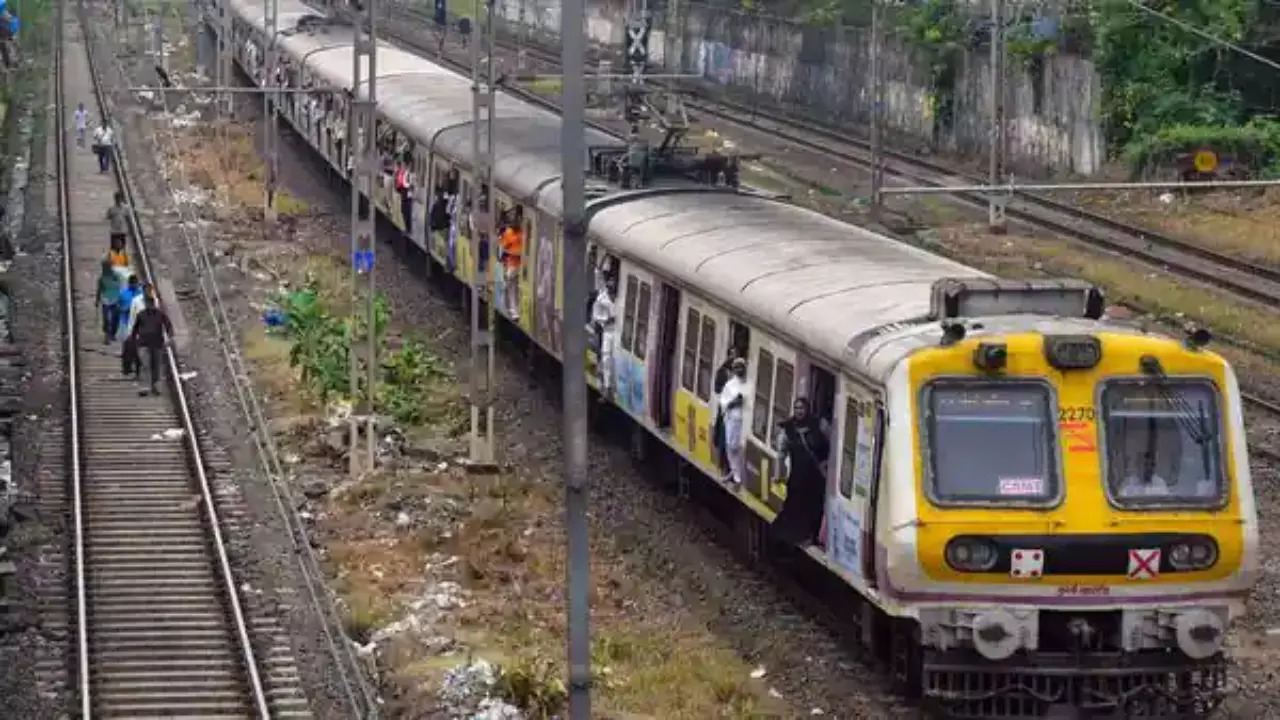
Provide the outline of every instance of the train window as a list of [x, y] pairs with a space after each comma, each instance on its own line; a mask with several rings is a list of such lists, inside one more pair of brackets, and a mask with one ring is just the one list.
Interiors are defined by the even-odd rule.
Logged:
[[635, 325], [638, 284], [636, 277], [632, 275], [627, 278], [624, 305], [624, 313], [621, 340], [622, 349], [632, 353]]
[[767, 444], [769, 440], [769, 415], [771, 404], [774, 367], [773, 355], [767, 350], [761, 347], [758, 354], [757, 371], [755, 385], [755, 401], [753, 406], [752, 425], [752, 431], [756, 438]]
[[875, 461], [879, 445], [879, 418], [874, 404], [851, 399], [847, 401], [842, 441], [839, 487], [841, 495], [847, 499], [853, 499], [856, 487], [859, 494], [869, 495], [875, 469]]
[[701, 315], [695, 308], [689, 308], [687, 312], [683, 360], [681, 378], [681, 386], [689, 392], [695, 392], [695, 384], [697, 357], [698, 337], [701, 321]]
[[713, 370], [712, 366], [715, 350], [716, 322], [711, 318], [704, 315], [702, 319], [702, 325], [699, 346], [699, 354], [697, 368], [697, 394], [705, 403], [710, 401]]
[[1045, 504], [1055, 501], [1059, 494], [1055, 405], [1048, 386], [1040, 382], [936, 381], [925, 388], [923, 403], [928, 476], [926, 487], [932, 500], [940, 504]]
[[778, 359], [776, 363], [773, 397], [773, 415], [770, 429], [791, 416], [792, 408], [792, 399], [794, 384], [794, 370], [791, 364], [784, 360]]
[[1227, 498], [1222, 459], [1217, 390], [1211, 383], [1198, 380], [1128, 381], [1110, 381], [1102, 392], [1102, 403], [1108, 492], [1113, 501], [1123, 507], [1138, 508], [1151, 505], [1218, 506]]
[[647, 347], [647, 340], [650, 316], [651, 294], [651, 286], [645, 282], [640, 282], [635, 321], [634, 355], [641, 361], [645, 360]]

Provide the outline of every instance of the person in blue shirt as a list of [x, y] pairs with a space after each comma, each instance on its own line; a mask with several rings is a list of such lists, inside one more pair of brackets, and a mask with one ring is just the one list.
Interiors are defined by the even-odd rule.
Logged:
[[130, 342], [129, 334], [132, 330], [131, 324], [124, 321], [128, 317], [135, 298], [141, 295], [143, 291], [139, 278], [131, 273], [125, 286], [120, 289], [117, 307], [117, 331], [123, 335], [124, 345], [122, 349], [122, 375], [138, 375], [141, 369], [136, 344]]

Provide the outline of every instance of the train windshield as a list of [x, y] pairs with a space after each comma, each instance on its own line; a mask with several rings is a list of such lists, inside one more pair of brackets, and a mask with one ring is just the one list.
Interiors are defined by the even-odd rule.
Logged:
[[1108, 488], [1111, 498], [1123, 508], [1156, 505], [1216, 506], [1224, 500], [1226, 489], [1222, 467], [1220, 426], [1217, 389], [1209, 383], [1197, 380], [1153, 379], [1109, 382], [1102, 393]]
[[1051, 412], [1053, 401], [1047, 386], [1037, 382], [938, 381], [927, 387], [925, 401], [926, 413], [925, 424], [931, 497], [940, 504], [1042, 504], [1056, 499], [1059, 487], [1055, 446], [1055, 426]]

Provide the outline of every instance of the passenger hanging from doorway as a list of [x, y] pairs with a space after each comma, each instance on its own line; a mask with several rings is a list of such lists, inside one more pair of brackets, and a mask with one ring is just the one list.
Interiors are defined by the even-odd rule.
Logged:
[[725, 479], [729, 482], [735, 491], [740, 489], [745, 478], [745, 459], [744, 455], [745, 441], [743, 429], [745, 398], [749, 389], [746, 380], [746, 361], [740, 357], [735, 357], [731, 362], [731, 373], [718, 397], [720, 412], [724, 417], [725, 441], [725, 449], [730, 470]]
[[83, 103], [79, 103], [74, 115], [74, 125], [76, 132], [77, 142], [77, 146], [82, 148], [85, 147], [86, 133], [88, 125], [88, 113]]
[[[157, 384], [162, 374], [161, 355], [168, 338], [173, 335], [173, 329], [170, 321], [166, 314], [156, 306], [155, 298], [149, 293], [144, 293], [145, 307], [136, 319], [131, 335], [136, 347], [147, 352], [149, 364], [149, 395], [159, 395]], [[139, 393], [145, 395], [147, 390]]]
[[818, 542], [824, 514], [826, 490], [826, 464], [830, 446], [820, 419], [811, 414], [809, 401], [804, 397], [795, 399], [792, 416], [781, 423], [777, 441], [779, 457], [778, 469], [789, 468], [786, 477], [786, 496], [783, 507], [772, 523], [772, 529], [778, 539], [802, 547]]
[[111, 154], [114, 141], [113, 131], [105, 121], [100, 121], [94, 132], [94, 139], [93, 150], [98, 157], [100, 173], [105, 173], [110, 170]]
[[612, 399], [614, 379], [613, 350], [616, 326], [616, 306], [615, 302], [617, 283], [613, 277], [604, 277], [603, 286], [598, 293], [592, 307], [592, 326], [595, 332], [597, 351], [597, 375], [601, 401]]
[[523, 207], [518, 205], [512, 211], [510, 224], [502, 233], [500, 240], [500, 249], [504, 275], [504, 290], [505, 302], [510, 320], [514, 322], [519, 321], [519, 277], [524, 249], [523, 214]]
[[[722, 473], [727, 476], [731, 471], [726, 450], [726, 437], [724, 415], [717, 403], [713, 428], [713, 446], [718, 464]], [[735, 358], [743, 357], [745, 351], [732, 345], [727, 349], [725, 359], [716, 371], [713, 382], [713, 391], [717, 398], [732, 375], [732, 364]]]
[[400, 198], [401, 213], [404, 221], [406, 234], [412, 235], [413, 193], [413, 180], [410, 168], [411, 157], [403, 157], [399, 165], [395, 177], [395, 186]]

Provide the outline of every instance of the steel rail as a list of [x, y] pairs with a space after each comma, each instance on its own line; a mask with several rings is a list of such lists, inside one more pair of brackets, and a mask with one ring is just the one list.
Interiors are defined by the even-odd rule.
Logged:
[[[270, 720], [270, 712], [234, 575], [226, 549], [226, 544], [199, 442], [188, 399], [184, 390], [174, 349], [171, 344], [165, 347], [165, 360], [168, 371], [168, 383], [173, 392], [174, 406], [181, 421], [187, 447], [189, 464], [197, 482], [219, 575], [230, 606], [230, 613], [251, 690], [251, 701], [261, 720]], [[129, 206], [128, 220], [145, 278], [154, 287], [158, 278], [147, 252], [146, 239], [137, 213], [134, 193], [129, 179], [126, 162], [118, 142], [111, 147], [114, 176]], [[84, 15], [84, 7], [80, 3], [78, 10], [91, 77], [93, 92], [100, 115], [107, 126], [115, 126], [111, 107], [102, 88], [101, 77], [96, 64], [93, 37], [88, 31], [92, 25]], [[90, 718], [91, 701], [88, 675], [81, 682], [83, 719]], [[69, 182], [63, 155], [62, 196], [67, 197]], [[83, 554], [77, 556], [77, 577], [83, 576]], [[63, 208], [63, 229], [69, 226], [69, 208]], [[60, 94], [57, 101], [60, 122], [65, 101]], [[88, 653], [85, 647], [81, 657], [82, 668], [88, 665]], [[83, 634], [87, 636], [87, 613], [81, 616]], [[81, 512], [81, 503], [77, 487], [76, 510], [77, 517]], [[59, 28], [59, 43], [66, 26], [64, 22]], [[69, 341], [74, 343], [76, 329], [72, 328]], [[70, 253], [65, 259], [69, 267]]]
[[[361, 663], [355, 653], [355, 644], [346, 633], [314, 551], [309, 533], [293, 508], [297, 507], [297, 502], [285, 479], [287, 475], [260, 400], [248, 379], [252, 375], [245, 362], [217, 282], [215, 266], [197, 216], [184, 212], [185, 206], [176, 196], [171, 185], [166, 182], [174, 209], [181, 220], [182, 234], [190, 258], [200, 280], [200, 289], [224, 358], [243, 417], [249, 424], [260, 465], [267, 478], [278, 513], [286, 528], [313, 607], [320, 621], [321, 629], [349, 704], [360, 718], [377, 718], [377, 700], [363, 672]], [[169, 152], [176, 158], [180, 155], [172, 128], [166, 134]], [[179, 162], [177, 172], [182, 185], [191, 185], [184, 166]], [[162, 155], [157, 135], [152, 135], [152, 146], [158, 158]], [[168, 98], [164, 97], [161, 104], [169, 112]]]
[[59, 3], [55, 14], [57, 29], [55, 34], [54, 71], [55, 109], [57, 136], [55, 144], [58, 202], [62, 255], [62, 280], [63, 284], [65, 349], [67, 354], [70, 474], [69, 479], [72, 493], [73, 553], [76, 617], [77, 668], [81, 715], [85, 719], [91, 718], [91, 704], [87, 597], [85, 577], [85, 539], [82, 491], [83, 483], [81, 457], [81, 418], [76, 310], [69, 194], [67, 153], [68, 133], [63, 90], [63, 61], [65, 10], [64, 3]]

